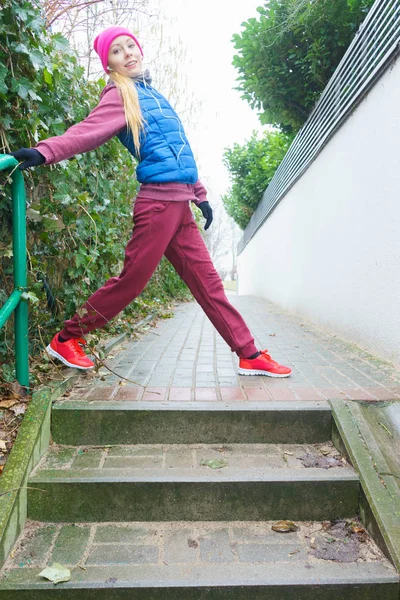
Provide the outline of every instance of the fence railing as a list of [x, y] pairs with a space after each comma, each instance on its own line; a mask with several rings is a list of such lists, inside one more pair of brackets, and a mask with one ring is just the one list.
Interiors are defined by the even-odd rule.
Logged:
[[272, 179], [243, 234], [238, 246], [238, 254], [242, 251], [282, 198], [313, 161], [333, 134], [370, 88], [398, 52], [400, 43], [400, 0], [376, 0], [362, 24], [306, 122], [298, 133]]
[[[17, 381], [28, 391], [29, 387], [28, 312], [28, 303], [24, 296], [27, 292], [27, 267], [26, 262], [27, 258], [26, 245], [26, 202], [23, 176], [19, 169], [14, 169], [11, 175], [12, 181], [11, 185], [12, 205], [12, 237], [13, 259], [14, 287], [13, 291], [0, 310], [0, 330], [14, 311], [15, 323], [14, 327], [15, 335], [15, 368]], [[12, 169], [18, 165], [18, 161], [10, 155], [0, 155], [0, 170]]]

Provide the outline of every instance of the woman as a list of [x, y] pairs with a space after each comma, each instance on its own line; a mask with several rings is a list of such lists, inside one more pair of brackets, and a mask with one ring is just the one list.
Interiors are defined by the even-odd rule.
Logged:
[[110, 279], [86, 301], [82, 309], [66, 322], [47, 347], [48, 353], [68, 366], [83, 369], [93, 368], [94, 364], [82, 349], [85, 334], [103, 325], [120, 312], [141, 293], [164, 254], [175, 268], [222, 337], [239, 357], [239, 374], [288, 377], [292, 370], [273, 361], [266, 351], [258, 351], [254, 344], [254, 339], [241, 316], [229, 302], [193, 217], [189, 202], [194, 202], [201, 210], [206, 220], [205, 230], [212, 222], [212, 210], [207, 200], [207, 192], [198, 178], [197, 167], [180, 119], [164, 96], [152, 87], [143, 74], [143, 51], [137, 39], [127, 28], [110, 26], [95, 38], [94, 47], [110, 80], [102, 92], [99, 103], [85, 120], [71, 127], [62, 135], [39, 142], [36, 148], [21, 149], [11, 154], [22, 161], [21, 169], [44, 164], [52, 164], [98, 147], [116, 135], [138, 162], [136, 175], [141, 185], [134, 206], [134, 226], [132, 236], [126, 247], [124, 266], [120, 275]]

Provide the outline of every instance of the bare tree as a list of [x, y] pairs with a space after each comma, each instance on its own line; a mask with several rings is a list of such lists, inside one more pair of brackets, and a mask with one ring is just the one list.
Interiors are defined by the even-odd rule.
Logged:
[[76, 15], [81, 11], [86, 9], [89, 5], [104, 2], [104, 0], [77, 0], [73, 1], [65, 0], [44, 0], [43, 2], [37, 1], [35, 3], [43, 8], [46, 16], [46, 26], [51, 27], [55, 22], [60, 20], [64, 17], [70, 18], [71, 14]]
[[207, 186], [207, 180], [203, 181], [208, 189], [208, 198], [213, 209], [213, 214], [214, 220], [209, 230], [205, 233], [204, 238], [206, 244], [213, 262], [222, 279], [229, 275], [233, 282], [236, 278], [236, 248], [242, 232], [231, 217], [225, 212], [221, 197], [212, 191], [212, 186]]
[[103, 29], [111, 25], [121, 25], [132, 30], [139, 38], [145, 54], [145, 67], [149, 69], [155, 86], [167, 97], [180, 116], [186, 128], [194, 125], [196, 112], [199, 105], [193, 94], [189, 91], [186, 73], [187, 57], [182, 41], [179, 36], [168, 34], [171, 30], [171, 20], [165, 12], [164, 2], [158, 0], [35, 0], [45, 11], [47, 23], [52, 31], [62, 33], [68, 40], [77, 53], [88, 79], [96, 80], [105, 76], [101, 64], [92, 46], [94, 37]]

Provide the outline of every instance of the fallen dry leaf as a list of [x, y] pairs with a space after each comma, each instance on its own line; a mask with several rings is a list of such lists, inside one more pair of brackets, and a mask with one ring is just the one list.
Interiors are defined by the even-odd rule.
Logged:
[[14, 398], [10, 398], [12, 399], [5, 400], [1, 400], [0, 403], [0, 408], [9, 408], [19, 402], [19, 400]]
[[27, 405], [23, 403], [17, 403], [19, 404], [15, 405], [9, 409], [14, 413], [15, 417], [16, 416], [26, 413]]
[[201, 466], [207, 466], [213, 469], [217, 469], [225, 467], [228, 465], [228, 461], [225, 459], [213, 459], [207, 460], [203, 459], [199, 462]]
[[326, 456], [330, 454], [331, 450], [329, 447], [324, 447], [320, 448], [320, 451], [322, 455]]
[[55, 584], [62, 582], [69, 581], [71, 577], [71, 573], [70, 570], [59, 563], [54, 563], [49, 567], [47, 567], [39, 573], [39, 576], [43, 577], [51, 581]]
[[298, 526], [296, 526], [294, 522], [286, 520], [282, 520], [275, 523], [271, 527], [273, 531], [281, 533], [293, 532], [298, 530]]

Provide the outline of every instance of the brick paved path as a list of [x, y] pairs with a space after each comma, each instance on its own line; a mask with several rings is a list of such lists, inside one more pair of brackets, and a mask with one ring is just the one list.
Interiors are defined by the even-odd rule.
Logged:
[[360, 400], [394, 400], [400, 398], [400, 370], [391, 364], [291, 314], [260, 298], [231, 294], [230, 299], [244, 317], [252, 332], [259, 349], [268, 348], [273, 358], [294, 368], [291, 378], [279, 379], [264, 377], [237, 376], [238, 358], [227, 346], [196, 303], [182, 303], [175, 309], [173, 318], [162, 321], [132, 342], [126, 342], [115, 350], [112, 358], [106, 359], [106, 364], [120, 375], [137, 383], [126, 382], [102, 368], [98, 374], [85, 374], [69, 396], [70, 400], [133, 400], [165, 402], [260, 401], [303, 401], [345, 398]]

